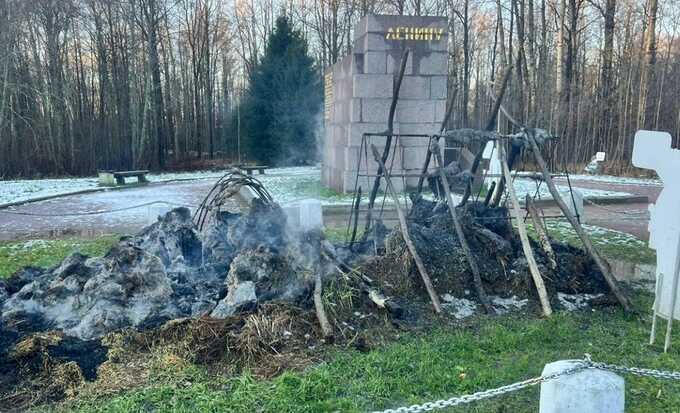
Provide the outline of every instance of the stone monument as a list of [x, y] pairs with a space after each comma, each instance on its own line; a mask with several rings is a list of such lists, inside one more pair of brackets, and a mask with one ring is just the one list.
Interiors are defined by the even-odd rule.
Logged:
[[[410, 48], [410, 53], [400, 91], [393, 132], [397, 134], [437, 134], [446, 111], [448, 68], [448, 38], [447, 21], [446, 17], [367, 15], [355, 26], [353, 50], [325, 72], [325, 136], [323, 148], [322, 183], [326, 186], [342, 192], [352, 192], [355, 187], [360, 148], [363, 133], [378, 133], [386, 131], [389, 110], [394, 91], [394, 79], [399, 70], [400, 60], [405, 48]], [[394, 157], [389, 158], [387, 164], [393, 164], [392, 173], [419, 173], [424, 163], [428, 142], [427, 138], [405, 138], [400, 138]], [[376, 172], [377, 166], [368, 148], [369, 171]], [[384, 147], [384, 138], [371, 138], [378, 148]], [[418, 179], [410, 177], [406, 185], [413, 185]], [[369, 179], [364, 177], [365, 183], [360, 183], [366, 192]], [[395, 178], [395, 186], [400, 185]]]
[[680, 204], [680, 188], [675, 181], [680, 174], [680, 150], [672, 149], [671, 144], [672, 140], [670, 133], [641, 130], [635, 134], [632, 163], [635, 167], [654, 170], [663, 182], [664, 187], [655, 204], [649, 206], [650, 215], [649, 230], [650, 234], [649, 247], [657, 251], [656, 288], [656, 295], [653, 309], [654, 313], [650, 343], [654, 341], [657, 315], [668, 320], [665, 345], [665, 350], [669, 349], [672, 319], [680, 319], [680, 313], [678, 295], [678, 274], [680, 263], [680, 215], [678, 211]]

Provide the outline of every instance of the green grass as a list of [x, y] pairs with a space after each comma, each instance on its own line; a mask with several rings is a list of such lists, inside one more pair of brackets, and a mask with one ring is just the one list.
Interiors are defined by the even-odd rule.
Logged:
[[49, 267], [57, 264], [74, 251], [78, 251], [89, 256], [102, 256], [118, 240], [120, 236], [109, 235], [91, 239], [70, 238], [57, 240], [46, 240], [12, 241], [0, 242], [0, 278], [8, 277], [17, 270], [25, 266]]
[[295, 181], [290, 191], [294, 193], [299, 197], [312, 197], [327, 200], [352, 200], [352, 195], [342, 193], [322, 185], [320, 181], [316, 179], [303, 178]]
[[[680, 357], [676, 349], [665, 355], [659, 345], [647, 346], [649, 320], [624, 315], [619, 309], [606, 309], [601, 311], [556, 314], [550, 319], [526, 318], [514, 315], [478, 319], [465, 327], [438, 328], [423, 334], [407, 334], [394, 344], [366, 353], [349, 350], [335, 352], [328, 361], [301, 373], [287, 372], [272, 380], [260, 382], [247, 373], [234, 378], [212, 378], [195, 368], [173, 380], [164, 379], [151, 387], [123, 394], [107, 400], [83, 401], [70, 407], [76, 412], [127, 412], [148, 411], [183, 412], [359, 412], [418, 403], [470, 393], [514, 382], [539, 375], [545, 363], [561, 359], [582, 358], [584, 353], [591, 353], [594, 360], [633, 366], [680, 370]], [[680, 412], [680, 383], [626, 375], [626, 412]], [[458, 412], [538, 412], [538, 387], [447, 411]], [[637, 298], [637, 306], [646, 314], [651, 301], [649, 295]], [[680, 340], [680, 333], [676, 332], [674, 341]]]

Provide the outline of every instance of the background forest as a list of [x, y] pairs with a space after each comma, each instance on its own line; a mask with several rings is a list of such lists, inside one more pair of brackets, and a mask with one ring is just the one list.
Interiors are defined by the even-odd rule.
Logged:
[[[0, 0], [0, 177], [91, 174], [98, 169], [169, 168], [191, 159], [236, 158], [240, 139], [247, 159], [294, 163], [309, 162], [312, 154], [288, 154], [281, 160], [256, 152], [279, 128], [252, 120], [254, 81], [270, 61], [263, 57], [279, 16], [285, 16], [290, 36], [314, 60], [307, 62], [318, 96], [322, 71], [350, 49], [353, 25], [366, 13], [448, 15], [451, 46], [449, 95], [456, 98], [451, 127], [479, 127], [490, 105], [488, 90], [508, 65], [515, 65], [511, 88], [505, 99], [514, 116], [529, 124], [549, 129], [561, 137], [560, 149], [553, 155], [556, 161], [573, 164], [586, 162], [597, 150], [605, 150], [616, 172], [624, 172], [629, 163], [633, 134], [638, 128], [661, 129], [680, 135], [680, 53], [677, 39], [680, 8], [671, 0], [328, 0]], [[280, 142], [295, 142], [293, 127]], [[309, 122], [305, 129], [320, 128], [320, 123]]]

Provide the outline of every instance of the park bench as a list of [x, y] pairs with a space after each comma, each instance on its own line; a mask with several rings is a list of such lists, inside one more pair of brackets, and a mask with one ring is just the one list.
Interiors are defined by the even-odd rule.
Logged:
[[149, 172], [148, 170], [138, 170], [136, 171], [99, 171], [99, 182], [101, 185], [108, 186], [125, 185], [125, 179], [128, 178], [133, 177], [137, 178], [138, 183], [148, 183], [146, 176]]
[[240, 166], [240, 169], [245, 170], [248, 175], [252, 175], [254, 170], [257, 170], [259, 174], [264, 174], [266, 169], [268, 169], [268, 166], [261, 165], [259, 166], [247, 166], [243, 165], [245, 166]]

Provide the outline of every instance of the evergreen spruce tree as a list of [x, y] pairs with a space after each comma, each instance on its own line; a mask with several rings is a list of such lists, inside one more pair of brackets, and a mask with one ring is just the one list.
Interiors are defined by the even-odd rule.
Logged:
[[307, 44], [300, 32], [294, 29], [286, 17], [279, 17], [276, 22], [276, 26], [268, 41], [263, 58], [251, 75], [247, 100], [243, 111], [245, 131], [249, 158], [268, 165], [297, 165], [310, 163], [316, 159], [317, 146], [315, 138], [318, 126], [318, 117], [322, 103], [322, 96], [319, 77], [314, 67], [314, 61], [308, 54]]

